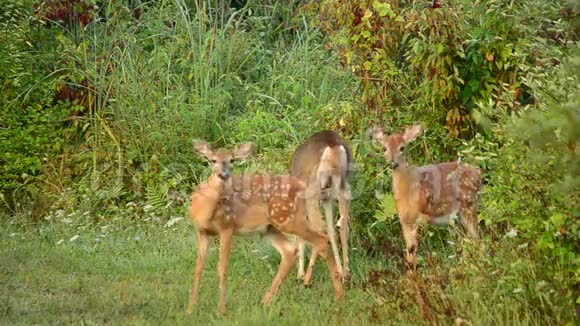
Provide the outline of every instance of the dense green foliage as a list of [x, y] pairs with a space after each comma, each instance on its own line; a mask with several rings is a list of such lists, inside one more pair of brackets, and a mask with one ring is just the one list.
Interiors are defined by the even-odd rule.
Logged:
[[[437, 10], [425, 5], [431, 1], [366, 0], [354, 1], [250, 1], [238, 8], [231, 7], [232, 1], [168, 1], [46, 0], [17, 2], [0, 0], [0, 208], [3, 220], [17, 225], [58, 223], [70, 219], [78, 226], [106, 225], [121, 218], [128, 224], [186, 217], [188, 195], [209, 172], [204, 162], [192, 152], [192, 139], [205, 139], [219, 146], [252, 140], [257, 148], [248, 163], [237, 171], [285, 172], [293, 149], [313, 132], [328, 128], [339, 131], [353, 146], [357, 164], [353, 181], [353, 244], [359, 249], [358, 278], [369, 282], [373, 298], [391, 308], [399, 304], [376, 286], [398, 277], [398, 263], [379, 264], [376, 260], [397, 260], [392, 248], [401, 248], [401, 234], [394, 214], [389, 172], [378, 150], [364, 134], [373, 123], [395, 132], [412, 123], [421, 123], [427, 131], [410, 151], [413, 161], [420, 164], [460, 158], [483, 168], [485, 180], [479, 213], [486, 243], [478, 254], [470, 253], [469, 244], [459, 261], [432, 258], [430, 253], [448, 256], [446, 242], [457, 241], [444, 228], [430, 228], [424, 235], [425, 265], [444, 267], [448, 273], [464, 280], [449, 301], [460, 312], [423, 314], [423, 319], [443, 321], [450, 316], [485, 321], [492, 312], [455, 302], [460, 300], [496, 300], [518, 304], [516, 309], [503, 311], [507, 319], [526, 313], [531, 323], [545, 317], [555, 323], [571, 321], [580, 301], [579, 127], [580, 123], [579, 73], [580, 69], [578, 1], [446, 1]], [[484, 288], [481, 299], [470, 297], [468, 286]], [[482, 281], [475, 276], [477, 268], [497, 276]], [[429, 285], [428, 298], [446, 290]], [[405, 296], [405, 287], [387, 288]], [[491, 250], [511, 252], [489, 257]], [[530, 278], [534, 281], [522, 292], [518, 291]], [[445, 302], [437, 302], [435, 311], [444, 310]]]

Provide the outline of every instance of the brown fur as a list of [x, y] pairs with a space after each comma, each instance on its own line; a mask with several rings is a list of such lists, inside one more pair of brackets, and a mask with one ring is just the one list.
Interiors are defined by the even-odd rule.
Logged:
[[245, 157], [249, 151], [249, 146], [239, 148], [233, 152], [222, 150], [214, 151], [205, 143], [196, 144], [196, 150], [207, 158], [212, 161], [212, 176], [193, 193], [190, 211], [190, 216], [198, 234], [198, 253], [194, 273], [191, 301], [188, 307], [188, 312], [192, 312], [198, 301], [199, 284], [208, 248], [208, 236], [219, 236], [220, 240], [218, 271], [220, 287], [219, 311], [224, 313], [226, 309], [226, 297], [228, 256], [231, 250], [232, 236], [240, 235], [262, 234], [269, 239], [282, 257], [279, 269], [269, 289], [264, 296], [262, 302], [267, 305], [277, 292], [282, 282], [296, 262], [296, 246], [283, 234], [292, 234], [307, 242], [312, 243], [318, 252], [326, 259], [336, 297], [341, 298], [343, 293], [333, 257], [328, 254], [328, 239], [324, 234], [314, 231], [306, 217], [305, 184], [298, 179], [288, 176], [255, 175], [251, 176], [231, 176], [231, 163], [233, 159]]
[[402, 133], [398, 133], [386, 136], [378, 129], [373, 129], [373, 138], [385, 147], [385, 158], [393, 164], [393, 183], [396, 206], [404, 237], [407, 244], [406, 260], [411, 266], [415, 265], [416, 255], [418, 244], [418, 234], [417, 223], [434, 224], [444, 222], [449, 222], [449, 216], [454, 213], [460, 213], [460, 223], [471, 237], [478, 238], [477, 195], [481, 185], [481, 169], [472, 166], [455, 162], [448, 162], [418, 167], [408, 166], [404, 154], [404, 148], [406, 144], [414, 140], [420, 133], [420, 126], [411, 126]]
[[[307, 184], [306, 198], [308, 215], [314, 226], [319, 230], [324, 229], [320, 213], [320, 204], [321, 200], [325, 211], [327, 231], [330, 238], [333, 254], [343, 280], [347, 278], [349, 273], [348, 248], [348, 240], [350, 188], [349, 181], [352, 171], [353, 160], [350, 148], [346, 142], [334, 131], [322, 131], [312, 135], [309, 139], [298, 147], [293, 156], [290, 168], [290, 173]], [[303, 278], [306, 284], [310, 283], [316, 258], [315, 251], [311, 256], [307, 272], [304, 272], [304, 243], [299, 244], [299, 263], [298, 278]], [[333, 219], [332, 202], [336, 198], [339, 203], [340, 219], [337, 224], [340, 229], [340, 235], [343, 259], [341, 264], [341, 259], [338, 249]]]
[[[334, 131], [322, 131], [312, 135], [309, 139], [298, 147], [294, 153], [290, 169], [290, 174], [303, 180], [307, 180], [313, 176], [318, 168], [319, 160], [326, 147], [334, 148], [342, 145], [346, 150], [347, 160], [349, 164], [353, 163], [352, 153], [349, 145]], [[344, 177], [349, 179], [353, 171], [350, 169], [346, 169]]]

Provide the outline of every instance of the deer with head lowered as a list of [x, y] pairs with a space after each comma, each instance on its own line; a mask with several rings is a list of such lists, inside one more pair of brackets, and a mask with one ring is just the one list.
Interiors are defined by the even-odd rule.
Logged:
[[[339, 272], [343, 281], [349, 276], [348, 246], [350, 187], [349, 180], [352, 168], [353, 161], [350, 148], [335, 131], [322, 131], [312, 135], [307, 141], [298, 147], [293, 156], [289, 173], [307, 183], [306, 200], [308, 216], [318, 230], [323, 229], [323, 223], [320, 216], [320, 207], [321, 201], [325, 212], [327, 233], [330, 239], [333, 253]], [[307, 272], [304, 272], [304, 242], [299, 240], [299, 259], [298, 278], [303, 278], [305, 284], [310, 284], [312, 277], [313, 268], [316, 261], [316, 251], [312, 252]], [[334, 199], [338, 199], [340, 218], [337, 224], [340, 230], [340, 236], [343, 257], [342, 266], [336, 239], [335, 226], [333, 220], [332, 203]]]
[[190, 216], [197, 233], [198, 253], [194, 270], [192, 292], [187, 311], [191, 313], [198, 302], [199, 283], [207, 254], [210, 235], [219, 237], [219, 251], [218, 272], [220, 295], [218, 308], [221, 313], [225, 313], [228, 259], [231, 249], [233, 237], [237, 235], [264, 235], [281, 255], [281, 260], [278, 271], [262, 300], [262, 304], [268, 304], [277, 292], [282, 282], [296, 262], [297, 249], [294, 243], [287, 238], [286, 234], [293, 235], [313, 245], [316, 252], [326, 259], [337, 300], [343, 296], [343, 290], [333, 258], [329, 253], [328, 237], [312, 227], [306, 216], [305, 187], [304, 183], [297, 179], [289, 176], [273, 176], [269, 175], [237, 176], [232, 175], [232, 162], [247, 157], [251, 148], [251, 144], [244, 144], [232, 151], [222, 149], [214, 150], [205, 142], [195, 143], [195, 150], [211, 162], [212, 172], [207, 181], [201, 184], [193, 194], [190, 210]]
[[481, 185], [481, 170], [470, 165], [457, 162], [448, 162], [417, 167], [407, 165], [404, 152], [406, 145], [416, 139], [420, 133], [422, 128], [418, 125], [407, 127], [404, 132], [392, 134], [387, 136], [377, 127], [372, 129], [373, 139], [383, 145], [385, 149], [385, 160], [390, 161], [393, 172], [393, 187], [396, 207], [406, 245], [406, 261], [409, 267], [415, 268], [418, 246], [418, 224], [448, 224], [457, 216], [463, 229], [473, 238], [478, 238], [477, 196]]

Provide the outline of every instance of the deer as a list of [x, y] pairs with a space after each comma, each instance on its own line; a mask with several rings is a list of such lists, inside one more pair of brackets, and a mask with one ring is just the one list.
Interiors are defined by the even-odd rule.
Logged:
[[478, 193], [481, 187], [481, 170], [477, 167], [458, 162], [446, 162], [417, 167], [407, 164], [405, 156], [406, 145], [415, 140], [421, 133], [421, 125], [414, 125], [408, 127], [402, 132], [392, 134], [387, 136], [376, 126], [371, 129], [373, 141], [380, 143], [385, 149], [384, 156], [387, 161], [391, 163], [392, 173], [392, 182], [395, 200], [395, 204], [406, 245], [405, 259], [407, 266], [411, 270], [415, 269], [419, 242], [418, 224], [450, 224], [458, 217], [459, 224], [473, 240], [479, 238], [477, 210], [478, 198]]
[[228, 258], [230, 254], [234, 236], [244, 236], [261, 235], [269, 239], [274, 248], [279, 252], [281, 259], [278, 270], [269, 288], [263, 296], [262, 304], [268, 305], [276, 294], [283, 281], [297, 261], [297, 245], [286, 236], [292, 235], [314, 246], [314, 250], [326, 260], [336, 299], [342, 298], [344, 294], [333, 257], [329, 253], [329, 240], [325, 234], [314, 229], [307, 217], [305, 197], [306, 186], [301, 180], [287, 175], [232, 175], [232, 166], [234, 161], [246, 158], [251, 150], [251, 143], [245, 143], [231, 151], [224, 149], [213, 150], [209, 144], [203, 141], [194, 144], [195, 151], [211, 162], [212, 172], [207, 181], [202, 183], [192, 195], [189, 213], [197, 235], [197, 256], [194, 269], [191, 296], [187, 312], [192, 313], [198, 303], [200, 281], [207, 254], [210, 237], [219, 237], [219, 254], [217, 270], [219, 281], [219, 300], [218, 309], [223, 315], [226, 311], [226, 301]]
[[[327, 234], [330, 240], [333, 254], [340, 275], [343, 282], [349, 277], [348, 239], [349, 235], [349, 208], [351, 196], [349, 180], [351, 176], [353, 161], [351, 150], [347, 143], [336, 132], [326, 130], [314, 134], [297, 148], [293, 155], [290, 168], [290, 175], [294, 176], [306, 183], [307, 187], [306, 194], [307, 215], [317, 230], [325, 229], [320, 214], [320, 208], [321, 202], [325, 212]], [[314, 266], [317, 256], [316, 252], [312, 252], [308, 268], [305, 274], [304, 267], [305, 243], [299, 240], [299, 252], [298, 279], [303, 279], [305, 285], [310, 285]], [[336, 225], [340, 230], [340, 238], [343, 258], [342, 265], [338, 248], [333, 217], [333, 200], [338, 200], [340, 218]]]

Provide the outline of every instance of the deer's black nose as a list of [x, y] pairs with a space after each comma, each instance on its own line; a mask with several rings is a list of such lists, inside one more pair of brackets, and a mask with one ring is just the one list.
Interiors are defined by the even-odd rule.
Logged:
[[219, 177], [223, 180], [227, 180], [230, 176], [231, 175], [230, 171], [226, 170], [219, 172]]
[[391, 164], [392, 169], [396, 169], [399, 165], [400, 164], [396, 161], [392, 161]]

